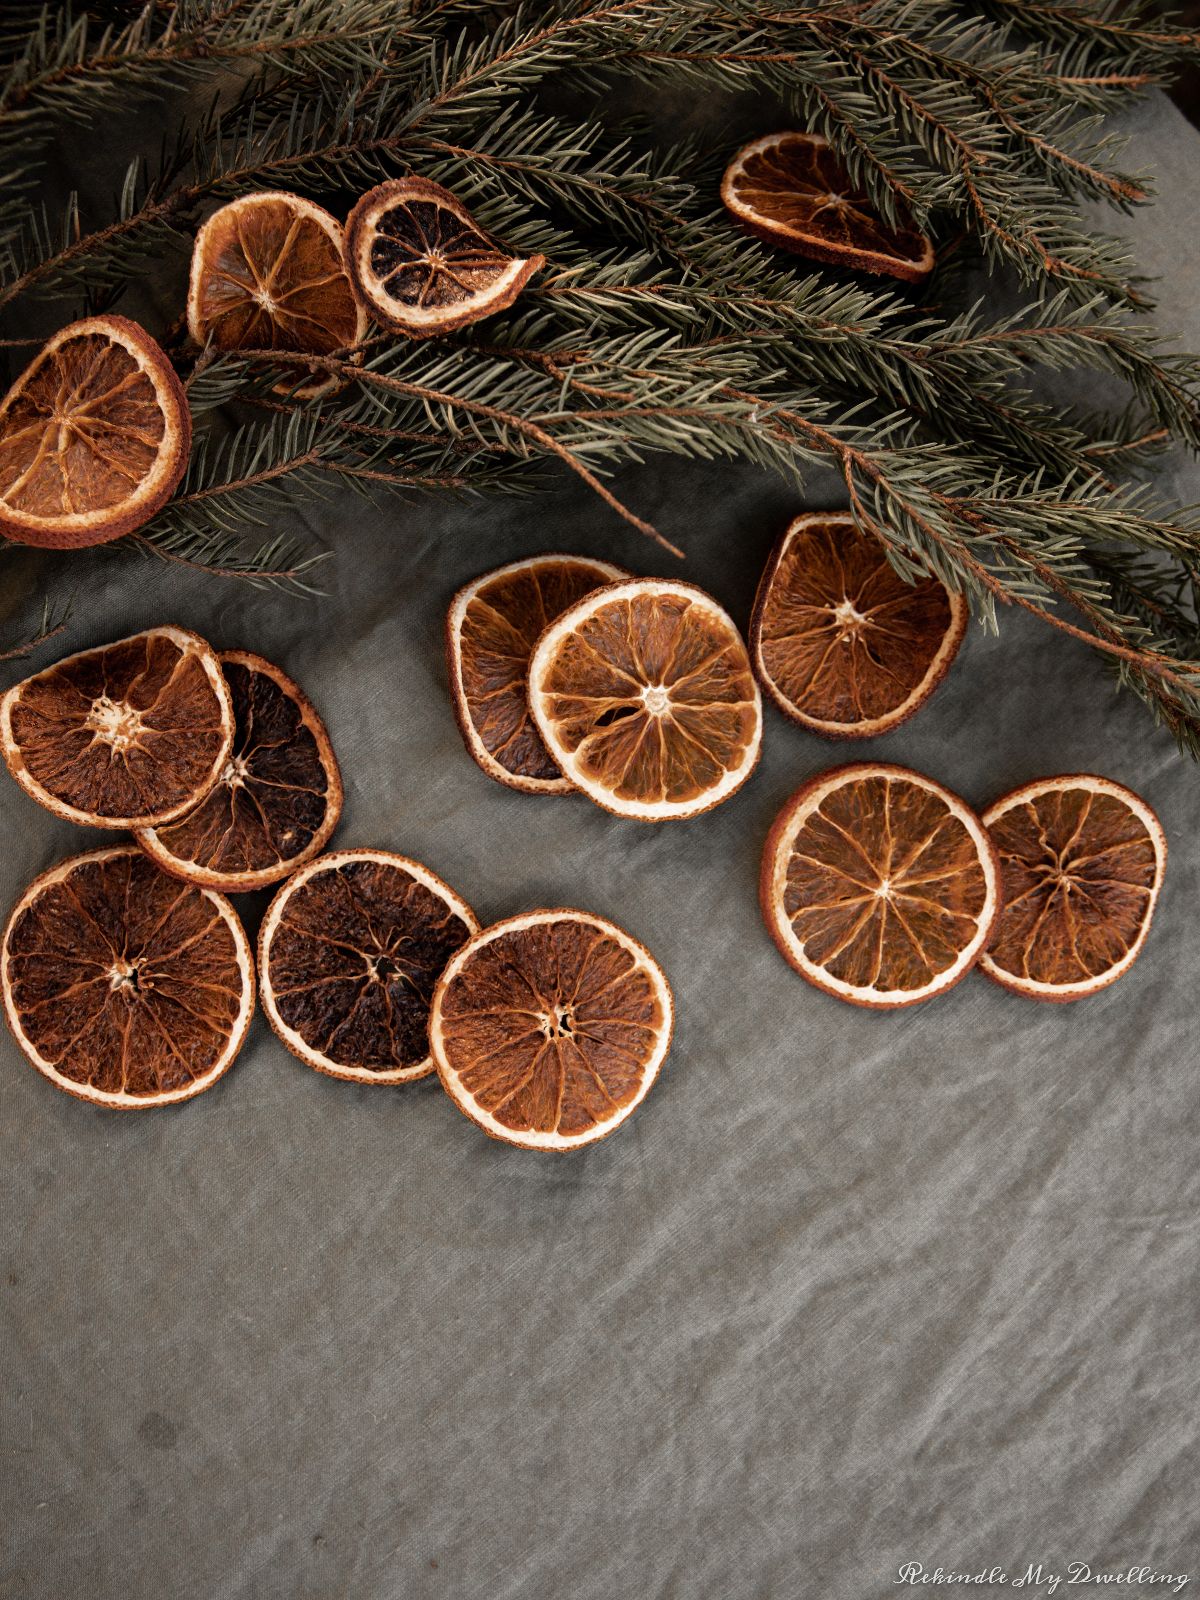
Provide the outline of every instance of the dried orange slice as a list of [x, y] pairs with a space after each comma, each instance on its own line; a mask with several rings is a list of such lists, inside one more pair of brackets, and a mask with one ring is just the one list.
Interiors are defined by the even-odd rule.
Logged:
[[1025, 785], [995, 802], [982, 815], [1000, 860], [1004, 904], [988, 948], [980, 958], [981, 969], [1001, 985], [1027, 997], [1058, 1002], [1072, 1001], [1106, 988], [1130, 968], [1143, 947], [1164, 876], [1167, 853], [1165, 834], [1155, 812], [1135, 793], [1111, 780], [1088, 773], [1042, 779]]
[[159, 626], [106, 646], [79, 652], [11, 687], [0, 701], [0, 746], [11, 773], [33, 799], [62, 818], [88, 826], [119, 829], [160, 825], [188, 812], [215, 784], [230, 754], [234, 729], [232, 702], [215, 652], [200, 636], [175, 626]]
[[481, 229], [455, 195], [433, 182], [416, 176], [385, 182], [360, 198], [347, 218], [345, 244], [347, 269], [361, 299], [374, 318], [390, 329], [417, 338], [447, 333], [511, 306], [532, 275], [544, 265], [544, 257], [512, 258]]
[[994, 851], [980, 820], [960, 798], [929, 778], [899, 766], [859, 762], [812, 777], [786, 802], [769, 833], [762, 864], [759, 899], [768, 929], [787, 961], [812, 984], [850, 1003], [876, 1008], [894, 1008], [918, 1003], [950, 988], [974, 965], [989, 936], [999, 904], [999, 873]]
[[492, 1137], [529, 1149], [566, 1151], [603, 1139], [630, 1116], [648, 1093], [669, 1050], [673, 1023], [672, 993], [660, 966], [639, 942], [608, 920], [577, 910], [535, 910], [503, 921], [478, 934], [451, 959], [435, 990], [429, 1036], [441, 1082], [457, 1106]]
[[93, 1103], [124, 1109], [146, 1108], [189, 1099], [213, 1085], [238, 1055], [254, 1009], [254, 954], [233, 908], [223, 896], [167, 877], [137, 847], [120, 846], [70, 858], [38, 877], [17, 902], [4, 933], [0, 970], [6, 1020], [25, 1056], [58, 1088]]
[[[367, 317], [359, 306], [344, 267], [342, 230], [335, 218], [319, 206], [290, 193], [269, 191], [245, 195], [220, 208], [200, 228], [193, 248], [187, 309], [189, 334], [200, 345], [211, 343], [221, 351], [264, 349], [325, 355], [360, 344], [367, 332]], [[298, 386], [279, 385], [303, 399], [328, 393], [340, 383], [335, 376]]]
[[637, 579], [599, 589], [563, 613], [543, 633], [530, 659], [529, 704], [538, 730], [563, 775], [604, 808], [624, 816], [650, 821], [691, 817], [722, 802], [742, 785], [756, 764], [761, 746], [761, 701], [744, 643], [731, 619], [713, 598], [690, 584], [658, 579]]
[[232, 701], [235, 729], [231, 752], [214, 787], [196, 807], [172, 823], [137, 831], [138, 842], [164, 870], [227, 893], [251, 891], [279, 881], [324, 849], [340, 817], [343, 793], [339, 769], [324, 724], [300, 688], [277, 666], [250, 652], [230, 651], [218, 656]]
[[59, 549], [95, 545], [130, 533], [148, 521], [170, 498], [186, 467], [191, 440], [191, 419], [184, 390], [162, 348], [138, 325], [121, 316], [107, 315], [80, 320], [54, 334], [0, 402], [0, 534], [21, 543]]
[[898, 228], [886, 224], [868, 197], [853, 181], [824, 137], [815, 134], [786, 131], [758, 138], [737, 151], [722, 179], [721, 198], [728, 210], [750, 231], [766, 242], [824, 263], [892, 277], [915, 284], [927, 276], [934, 263], [933, 245], [907, 217]]
[[457, 720], [469, 753], [489, 776], [506, 785], [529, 793], [559, 794], [573, 791], [574, 785], [562, 776], [533, 724], [528, 706], [527, 683], [530, 654], [547, 625], [582, 597], [601, 586], [628, 576], [619, 567], [589, 558], [552, 554], [524, 559], [486, 573], [458, 591], [448, 611], [446, 633], [448, 672]]
[[258, 946], [262, 1005], [274, 1030], [293, 1055], [323, 1073], [357, 1082], [395, 1083], [424, 1077], [434, 1070], [429, 1051], [429, 1006], [436, 982], [449, 959], [479, 927], [472, 911], [442, 880], [417, 861], [379, 850], [346, 850], [323, 856], [299, 869], [278, 891], [264, 918]]
[[858, 738], [878, 735], [903, 723], [922, 706], [945, 676], [962, 642], [970, 612], [965, 596], [953, 594], [935, 577], [907, 584], [890, 564], [878, 539], [860, 532], [850, 516], [820, 513], [795, 518], [770, 556], [760, 582], [750, 630], [750, 652], [758, 679], [784, 715], [828, 738]]

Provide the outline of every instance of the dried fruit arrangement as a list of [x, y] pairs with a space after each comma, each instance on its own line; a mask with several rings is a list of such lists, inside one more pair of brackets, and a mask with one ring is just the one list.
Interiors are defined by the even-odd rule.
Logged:
[[[890, 731], [919, 711], [946, 675], [965, 635], [966, 603], [932, 576], [910, 585], [895, 572], [879, 546], [842, 513], [815, 513], [794, 519], [768, 558], [753, 606], [749, 652], [718, 602], [689, 585], [623, 576], [580, 556], [545, 555], [485, 573], [458, 592], [446, 620], [448, 668], [459, 726], [470, 755], [495, 780], [530, 793], [581, 792], [610, 812], [648, 822], [693, 817], [734, 794], [756, 762], [763, 732], [755, 676], [786, 718], [829, 739], [862, 739]], [[1163, 829], [1146, 803], [1110, 779], [1081, 776], [1042, 779], [997, 802], [981, 817], [944, 785], [901, 766], [862, 761], [813, 776], [786, 802], [769, 833], [762, 862], [759, 900], [768, 930], [787, 961], [814, 986], [855, 1005], [882, 1010], [912, 1005], [947, 991], [976, 965], [1018, 994], [1065, 1001], [1097, 991], [1127, 971], [1144, 943], [1166, 863]]]
[[[361, 1083], [396, 1084], [438, 1072], [454, 1102], [493, 1137], [530, 1149], [568, 1151], [606, 1136], [628, 1117], [650, 1090], [669, 1048], [674, 1007], [666, 978], [644, 947], [615, 925], [579, 910], [538, 910], [482, 930], [470, 906], [422, 863], [378, 849], [323, 852], [341, 815], [343, 785], [327, 730], [303, 691], [278, 666], [245, 651], [217, 652], [188, 629], [157, 627], [110, 645], [78, 653], [16, 685], [0, 700], [0, 732], [6, 765], [30, 797], [59, 816], [87, 826], [133, 829], [135, 843], [70, 858], [35, 879], [12, 910], [0, 950], [0, 979], [7, 1022], [25, 1056], [54, 1085], [100, 1106], [143, 1109], [191, 1098], [217, 1082], [241, 1049], [253, 1010], [257, 971], [248, 939], [226, 895], [281, 884], [266, 912], [259, 937], [257, 983], [269, 1024], [292, 1054], [323, 1073]], [[613, 569], [580, 561], [555, 574], [552, 560], [506, 573], [495, 596], [518, 619], [532, 594], [553, 613], [587, 585], [611, 577]]]

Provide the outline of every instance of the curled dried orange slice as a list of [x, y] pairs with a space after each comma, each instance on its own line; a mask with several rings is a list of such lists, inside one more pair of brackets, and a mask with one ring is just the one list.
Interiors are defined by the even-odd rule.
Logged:
[[395, 1083], [423, 1077], [434, 1071], [429, 1051], [429, 1006], [436, 982], [449, 959], [479, 927], [472, 911], [443, 881], [417, 861], [383, 851], [353, 850], [331, 853], [300, 868], [279, 890], [267, 911], [260, 934], [259, 963], [262, 1002], [270, 1024], [288, 1049], [306, 1064], [332, 1076], [365, 1083]]
[[982, 816], [999, 856], [1004, 902], [991, 942], [980, 961], [981, 970], [1008, 989], [1031, 998], [1060, 1002], [1076, 1000], [1106, 987], [1129, 970], [1144, 945], [1165, 871], [1168, 845], [1156, 813], [1138, 795], [1114, 781], [1087, 773], [1036, 780], [999, 799]]
[[241, 1048], [253, 1011], [255, 986], [252, 950], [234, 910], [225, 897], [166, 876], [137, 848], [124, 846], [73, 857], [43, 874], [24, 892], [7, 923], [0, 960], [5, 1017], [20, 1047], [34, 1066], [60, 1089], [96, 1104], [123, 1109], [146, 1108], [188, 1099], [210, 1087], [228, 1069]]
[[451, 959], [435, 990], [429, 1037], [442, 1084], [460, 1109], [494, 1138], [529, 1149], [567, 1151], [603, 1139], [631, 1115], [650, 1089], [669, 1050], [673, 1021], [672, 993], [660, 967], [640, 943], [606, 919], [575, 910], [535, 910], [503, 921], [478, 934]]
[[75, 322], [53, 336], [0, 402], [0, 534], [23, 544], [62, 549], [94, 545], [130, 533], [148, 521], [170, 498], [186, 467], [191, 439], [191, 419], [184, 390], [162, 348], [138, 325], [120, 316], [104, 315]]
[[[359, 344], [367, 333], [367, 318], [358, 304], [342, 261], [343, 233], [336, 220], [321, 207], [290, 193], [269, 191], [242, 196], [219, 209], [201, 226], [193, 248], [187, 309], [189, 333], [200, 346], [211, 342], [220, 351], [263, 349], [326, 355]], [[334, 376], [301, 385], [280, 385], [302, 398], [314, 398], [339, 386]]]
[[188, 812], [215, 784], [230, 754], [234, 728], [233, 706], [216, 654], [202, 638], [180, 627], [160, 626], [103, 647], [79, 652], [11, 687], [0, 701], [0, 746], [11, 774], [33, 799], [59, 816], [82, 825], [117, 829], [156, 826]]
[[345, 245], [347, 267], [358, 294], [371, 314], [386, 327], [416, 338], [444, 334], [511, 306], [532, 275], [544, 265], [544, 257], [512, 258], [485, 233], [457, 198], [438, 184], [417, 176], [381, 183], [358, 200], [347, 219]]
[[726, 171], [721, 184], [721, 199], [729, 211], [750, 231], [766, 242], [818, 261], [917, 283], [927, 276], [934, 263], [933, 245], [907, 217], [899, 228], [886, 224], [866, 194], [856, 186], [823, 136], [799, 132], [777, 132], [752, 141], [737, 152]]
[[599, 589], [563, 613], [543, 633], [530, 659], [529, 704], [539, 732], [563, 775], [604, 808], [624, 816], [650, 821], [691, 817], [722, 802], [742, 785], [756, 764], [761, 746], [761, 701], [744, 643], [731, 619], [713, 598], [690, 584], [658, 579], [637, 579]]
[[961, 799], [931, 779], [899, 766], [858, 762], [809, 779], [784, 805], [768, 836], [762, 866], [759, 897], [768, 929], [787, 961], [812, 984], [848, 1002], [875, 1009], [912, 1005], [947, 990], [972, 968], [990, 933], [999, 903], [999, 875], [995, 855], [981, 822]]
[[227, 893], [251, 891], [279, 881], [324, 849], [340, 817], [343, 793], [339, 769], [324, 724], [302, 690], [277, 666], [250, 652], [224, 652], [218, 657], [230, 693], [235, 723], [234, 742], [217, 782], [197, 806], [176, 821], [136, 832], [139, 843], [164, 870]]
[[448, 672], [456, 714], [468, 751], [487, 774], [505, 785], [530, 793], [555, 794], [571, 792], [575, 786], [563, 777], [531, 720], [527, 690], [529, 658], [545, 626], [585, 595], [626, 575], [619, 567], [589, 558], [552, 554], [521, 560], [491, 571], [460, 589], [449, 607], [446, 632]]
[[770, 556], [759, 585], [750, 632], [751, 657], [759, 680], [785, 716], [829, 738], [861, 738], [883, 733], [906, 721], [925, 703], [947, 672], [962, 642], [969, 614], [966, 598], [952, 593], [935, 577], [910, 585], [892, 568], [878, 539], [860, 532], [849, 515], [819, 513], [795, 518]]

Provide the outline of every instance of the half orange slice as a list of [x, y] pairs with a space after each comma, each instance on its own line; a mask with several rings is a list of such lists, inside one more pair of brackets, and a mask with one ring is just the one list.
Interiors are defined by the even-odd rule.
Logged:
[[1165, 834], [1155, 813], [1137, 794], [1112, 780], [1087, 773], [1036, 780], [995, 801], [982, 815], [1000, 859], [1004, 904], [989, 946], [980, 959], [981, 970], [1003, 986], [1030, 998], [1061, 1002], [1079, 999], [1108, 986], [1129, 970], [1143, 948], [1164, 876], [1167, 853]]
[[448, 333], [512, 305], [532, 275], [544, 265], [544, 257], [516, 258], [509, 255], [479, 227], [466, 207], [449, 191], [429, 180], [414, 176], [383, 183], [365, 194], [353, 208], [346, 222], [345, 253], [347, 268], [360, 299], [372, 315], [386, 327], [416, 339]]
[[610, 563], [583, 557], [550, 554], [517, 561], [482, 575], [458, 591], [448, 611], [446, 633], [448, 672], [456, 716], [468, 750], [483, 771], [502, 784], [530, 793], [557, 794], [571, 792], [575, 786], [562, 775], [530, 718], [527, 687], [529, 660], [536, 642], [549, 623], [589, 592], [628, 575]]
[[18, 901], [5, 928], [0, 966], [6, 1020], [25, 1056], [55, 1086], [92, 1103], [119, 1109], [147, 1108], [189, 1099], [210, 1087], [223, 1075], [240, 1051], [253, 1011], [255, 987], [252, 948], [231, 905], [221, 895], [167, 877], [136, 847], [121, 846], [70, 858], [37, 878]]
[[900, 766], [859, 762], [809, 779], [786, 803], [768, 834], [760, 881], [760, 900], [767, 927], [786, 960], [810, 983], [847, 1002], [871, 1008], [895, 1008], [914, 1004], [950, 989], [973, 967], [991, 932], [999, 904], [999, 871], [992, 845], [977, 815], [957, 796], [933, 780]]
[[458, 1107], [492, 1137], [527, 1149], [565, 1151], [596, 1142], [627, 1120], [648, 1093], [669, 1050], [673, 1021], [672, 993], [660, 967], [637, 940], [604, 918], [574, 910], [535, 910], [506, 920], [481, 932], [452, 957], [436, 988], [430, 1020], [430, 1041], [442, 1084]]
[[195, 808], [173, 822], [137, 830], [137, 841], [164, 870], [227, 893], [247, 892], [276, 883], [319, 853], [331, 837], [341, 813], [343, 791], [339, 768], [323, 722], [301, 689], [277, 666], [250, 652], [229, 651], [218, 657], [230, 693], [235, 723], [233, 746], [215, 785]]
[[214, 786], [230, 754], [235, 725], [231, 698], [215, 652], [199, 635], [175, 626], [159, 626], [106, 646], [79, 652], [11, 687], [0, 700], [0, 749], [14, 778], [33, 799], [62, 818], [87, 826], [116, 829], [159, 826], [187, 812]]
[[737, 152], [722, 178], [721, 197], [727, 209], [750, 231], [768, 243], [821, 262], [916, 283], [928, 276], [935, 259], [932, 244], [907, 216], [897, 228], [886, 224], [865, 192], [856, 186], [826, 139], [818, 134], [784, 131], [756, 139]]
[[745, 646], [731, 618], [711, 596], [690, 584], [658, 579], [637, 579], [599, 589], [563, 613], [543, 632], [530, 661], [529, 704], [538, 730], [562, 774], [606, 810], [640, 820], [659, 821], [692, 817], [728, 799], [747, 780], [759, 757], [762, 729], [761, 702]]
[[819, 512], [794, 519], [770, 556], [759, 586], [750, 631], [751, 656], [760, 682], [785, 716], [828, 738], [863, 738], [881, 734], [902, 724], [924, 704], [945, 676], [961, 645], [969, 615], [968, 602], [933, 577], [909, 585], [892, 567], [879, 540], [858, 530], [851, 516]]
[[53, 336], [0, 402], [0, 534], [26, 544], [59, 549], [89, 546], [125, 536], [147, 522], [168, 500], [186, 469], [191, 441], [191, 419], [185, 392], [162, 348], [138, 325], [121, 316], [103, 315], [75, 322]]
[[325, 1074], [362, 1083], [389, 1084], [421, 1078], [434, 1071], [429, 1049], [429, 1007], [435, 984], [449, 959], [479, 927], [473, 913], [454, 891], [420, 862], [379, 850], [349, 850], [331, 853], [301, 867], [279, 890], [265, 914], [259, 941], [259, 968], [263, 1008], [274, 1031], [296, 1057]]

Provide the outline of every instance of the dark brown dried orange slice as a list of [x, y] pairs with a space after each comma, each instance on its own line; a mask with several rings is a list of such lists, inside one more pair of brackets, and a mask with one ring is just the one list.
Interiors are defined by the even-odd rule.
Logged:
[[95, 545], [130, 533], [148, 521], [169, 499], [186, 468], [191, 439], [191, 418], [184, 390], [163, 350], [139, 325], [119, 316], [105, 314], [73, 323], [53, 336], [0, 402], [0, 534], [24, 544], [61, 549]]
[[543, 633], [530, 659], [529, 704], [538, 730], [563, 775], [604, 808], [624, 816], [651, 821], [690, 817], [721, 803], [740, 787], [756, 765], [761, 745], [761, 701], [744, 643], [731, 619], [712, 597], [688, 583], [642, 578], [598, 589], [562, 614]]
[[1088, 774], [1044, 778], [1025, 785], [992, 804], [982, 815], [1000, 859], [1003, 905], [990, 945], [980, 958], [981, 969], [1001, 985], [1030, 998], [1060, 1002], [1076, 1000], [1108, 986], [1130, 969], [1144, 945], [1165, 871], [1168, 845], [1156, 814], [1138, 795], [1112, 780]]
[[934, 263], [933, 245], [907, 217], [898, 228], [887, 225], [867, 195], [855, 185], [837, 156], [822, 135], [782, 131], [756, 139], [738, 151], [723, 176], [720, 197], [729, 211], [750, 231], [767, 242], [817, 261], [917, 283], [927, 276]]
[[277, 666], [250, 652], [230, 651], [218, 656], [231, 698], [236, 728], [231, 751], [216, 784], [196, 807], [175, 822], [137, 831], [138, 842], [165, 871], [228, 893], [252, 891], [280, 881], [324, 849], [340, 817], [343, 793], [339, 769], [324, 725], [302, 690]]
[[353, 285], [367, 309], [383, 326], [417, 339], [446, 333], [511, 306], [532, 275], [544, 265], [544, 257], [513, 258], [481, 229], [455, 195], [434, 182], [415, 176], [382, 183], [359, 199], [347, 219], [345, 234], [346, 263]]
[[861, 738], [881, 734], [903, 723], [923, 705], [945, 676], [962, 642], [970, 610], [965, 598], [931, 577], [910, 585], [892, 568], [878, 539], [860, 532], [849, 515], [821, 513], [795, 518], [770, 556], [759, 585], [750, 632], [751, 657], [759, 680], [784, 715], [828, 738]]
[[457, 719], [469, 752], [487, 774], [503, 784], [530, 793], [559, 794], [573, 791], [574, 785], [561, 775], [531, 719], [527, 690], [529, 660], [537, 640], [551, 621], [593, 589], [628, 576], [619, 567], [589, 558], [554, 554], [526, 558], [486, 573], [458, 591], [448, 611], [446, 633], [448, 672]]
[[331, 853], [300, 868], [276, 894], [264, 918], [258, 946], [262, 1004], [272, 1027], [289, 1050], [308, 1065], [335, 1077], [368, 1083], [395, 1083], [424, 1077], [434, 1070], [429, 1050], [429, 1009], [434, 987], [448, 960], [479, 927], [472, 911], [441, 879], [415, 860], [381, 851], [354, 850]]
[[166, 876], [136, 847], [124, 846], [73, 857], [38, 877], [19, 900], [5, 930], [0, 966], [6, 1019], [18, 1043], [32, 1064], [57, 1087], [96, 1104], [123, 1109], [149, 1108], [191, 1098], [209, 1088], [226, 1071], [240, 1051], [253, 1011], [255, 987], [252, 948], [230, 903], [220, 895]]
[[980, 820], [959, 797], [927, 777], [899, 766], [858, 762], [809, 779], [784, 805], [769, 834], [762, 863], [760, 899], [766, 925], [785, 958], [809, 983], [851, 1003], [875, 1009], [912, 1005], [949, 989], [975, 964], [992, 928], [999, 902], [999, 872], [993, 849]]
[[492, 1137], [528, 1149], [566, 1151], [603, 1139], [633, 1113], [650, 1089], [669, 1050], [673, 1023], [673, 997], [661, 968], [640, 943], [606, 919], [576, 910], [536, 910], [503, 921], [478, 934], [453, 957], [435, 989], [429, 1037], [442, 1084], [458, 1107]]
[[[367, 318], [359, 306], [344, 267], [342, 230], [335, 218], [319, 206], [290, 193], [268, 191], [245, 195], [223, 206], [208, 219], [197, 234], [192, 255], [188, 302], [188, 327], [192, 338], [202, 346], [211, 342], [219, 351], [270, 350], [327, 355], [360, 344], [367, 332]], [[315, 398], [339, 386], [336, 375], [300, 385], [280, 384], [302, 398]]]
[[11, 687], [0, 701], [0, 748], [11, 773], [31, 797], [59, 816], [82, 825], [117, 829], [156, 826], [188, 812], [215, 784], [230, 753], [235, 726], [230, 696], [215, 651], [198, 635], [174, 626], [159, 626], [106, 646], [79, 652]]

